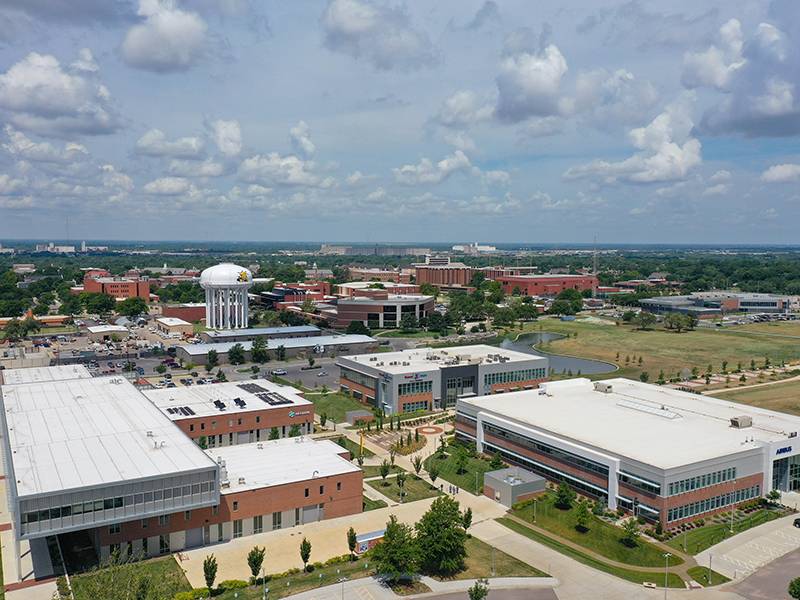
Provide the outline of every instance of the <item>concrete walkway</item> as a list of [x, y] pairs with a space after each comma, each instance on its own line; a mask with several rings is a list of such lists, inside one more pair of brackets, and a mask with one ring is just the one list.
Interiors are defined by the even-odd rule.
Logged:
[[740, 579], [749, 575], [761, 567], [793, 550], [800, 548], [800, 528], [795, 528], [792, 524], [797, 515], [789, 515], [737, 534], [696, 555], [695, 558], [700, 565], [707, 567], [711, 559], [712, 569], [732, 579]]

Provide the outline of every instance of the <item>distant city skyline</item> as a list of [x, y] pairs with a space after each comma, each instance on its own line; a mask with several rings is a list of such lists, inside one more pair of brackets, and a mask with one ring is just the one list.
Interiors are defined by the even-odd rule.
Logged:
[[792, 0], [677, 2], [568, 0], [557, 2], [471, 0], [428, 2], [333, 0], [287, 3], [247, 0], [0, 0], [0, 238], [45, 240], [326, 241], [336, 243], [491, 243], [636, 244], [796, 244], [800, 207], [800, 3]]

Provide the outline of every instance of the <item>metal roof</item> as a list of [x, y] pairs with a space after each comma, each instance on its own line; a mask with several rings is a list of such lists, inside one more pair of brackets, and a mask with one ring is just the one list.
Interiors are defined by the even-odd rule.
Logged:
[[[375, 339], [369, 336], [353, 334], [289, 338], [275, 338], [265, 340], [268, 350], [276, 350], [280, 345], [286, 349], [309, 348], [320, 346], [351, 344], [378, 343]], [[242, 346], [245, 351], [250, 351], [252, 344], [250, 340], [240, 342], [228, 342], [184, 345], [179, 348], [192, 356], [206, 355], [212, 349], [221, 354], [227, 353], [231, 347], [238, 343]]]
[[269, 335], [285, 333], [285, 334], [306, 333], [316, 333], [320, 331], [319, 327], [308, 325], [300, 326], [272, 327], [256, 328], [252, 328], [233, 330], [213, 330], [205, 331], [204, 334], [211, 338], [240, 337], [247, 335], [252, 336]]
[[64, 365], [44, 367], [40, 367], [9, 369], [0, 371], [0, 381], [5, 384], [9, 385], [14, 384], [24, 384], [57, 381], [73, 379], [90, 379], [92, 376], [88, 369], [83, 365], [74, 364], [76, 365]]

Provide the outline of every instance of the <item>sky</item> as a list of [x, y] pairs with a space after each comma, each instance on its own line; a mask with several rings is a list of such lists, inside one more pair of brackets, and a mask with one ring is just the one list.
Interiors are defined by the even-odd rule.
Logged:
[[0, 0], [0, 238], [409, 242], [491, 242], [708, 243], [797, 243], [800, 214], [800, 5], [796, 0], [650, 1], [344, 0], [285, 2], [258, 0]]

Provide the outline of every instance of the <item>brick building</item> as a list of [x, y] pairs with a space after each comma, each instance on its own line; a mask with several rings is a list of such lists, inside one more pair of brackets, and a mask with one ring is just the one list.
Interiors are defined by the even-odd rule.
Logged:
[[511, 295], [518, 288], [521, 295], [534, 296], [555, 296], [567, 289], [574, 289], [582, 292], [595, 289], [599, 284], [598, 278], [594, 275], [531, 275], [512, 276], [502, 275], [494, 279], [502, 285], [503, 293]]

